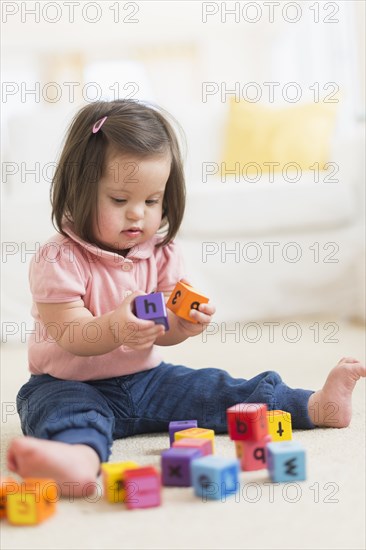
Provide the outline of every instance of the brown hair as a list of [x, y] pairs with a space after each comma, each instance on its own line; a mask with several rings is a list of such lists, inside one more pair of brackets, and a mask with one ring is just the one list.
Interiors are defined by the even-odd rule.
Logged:
[[[66, 221], [73, 222], [75, 233], [85, 241], [95, 242], [93, 231], [93, 220], [96, 213], [98, 187], [98, 183], [104, 172], [107, 149], [112, 148], [118, 152], [144, 157], [171, 152], [171, 168], [165, 191], [163, 202], [163, 215], [161, 228], [168, 228], [165, 237], [157, 246], [165, 246], [176, 236], [182, 221], [185, 207], [185, 184], [182, 159], [178, 140], [170, 120], [182, 131], [176, 121], [164, 109], [131, 100], [117, 100], [93, 102], [80, 110], [71, 123], [68, 133], [51, 185], [52, 222], [57, 230], [65, 235], [61, 225]], [[95, 135], [92, 130], [95, 123], [106, 115], [108, 117]]]

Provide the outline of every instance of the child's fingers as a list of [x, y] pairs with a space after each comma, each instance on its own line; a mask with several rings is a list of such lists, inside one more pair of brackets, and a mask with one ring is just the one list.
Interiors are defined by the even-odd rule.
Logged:
[[141, 331], [139, 334], [139, 340], [141, 341], [145, 341], [149, 340], [153, 341], [154, 340], [158, 337], [163, 335], [165, 332], [165, 327], [161, 325], [157, 325], [156, 328], [150, 329], [145, 331]]
[[165, 327], [162, 325], [156, 325], [155, 322], [153, 327], [148, 329], [137, 330], [134, 332], [129, 334], [127, 340], [123, 343], [135, 349], [143, 349], [152, 346], [157, 338], [161, 336], [165, 333]]
[[208, 324], [211, 320], [211, 316], [214, 315], [215, 311], [216, 311], [215, 307], [211, 304], [207, 303], [203, 304], [200, 304], [198, 310], [196, 309], [191, 309], [190, 314], [190, 316], [198, 322], [204, 324]]
[[192, 309], [190, 312], [190, 317], [196, 321], [201, 324], [209, 324], [211, 321], [211, 316], [201, 312], [195, 309]]
[[214, 315], [216, 311], [216, 309], [214, 305], [209, 303], [202, 303], [204, 304], [200, 304], [198, 310], [203, 313], [207, 315]]

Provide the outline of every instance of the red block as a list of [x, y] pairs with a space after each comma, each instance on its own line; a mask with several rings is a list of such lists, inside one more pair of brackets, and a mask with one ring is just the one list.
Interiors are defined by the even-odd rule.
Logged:
[[152, 466], [148, 466], [124, 471], [124, 479], [126, 491], [126, 497], [125, 502], [128, 509], [145, 508], [157, 506], [161, 505], [161, 477], [159, 472]]
[[267, 405], [262, 403], [239, 403], [227, 409], [227, 422], [229, 435], [232, 440], [247, 441], [260, 441], [268, 432]]

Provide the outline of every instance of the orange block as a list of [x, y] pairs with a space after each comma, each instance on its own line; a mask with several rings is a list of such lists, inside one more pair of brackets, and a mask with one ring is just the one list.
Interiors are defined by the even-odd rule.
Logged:
[[208, 303], [209, 299], [194, 289], [191, 285], [182, 282], [178, 282], [175, 287], [168, 300], [166, 307], [168, 308], [178, 316], [193, 323], [197, 323], [198, 322], [189, 316], [191, 309], [198, 309], [199, 305], [203, 303]]
[[4, 478], [0, 478], [0, 518], [7, 518], [7, 498], [9, 494], [16, 493], [18, 489], [18, 482], [11, 478], [6, 477]]
[[27, 478], [22, 481], [17, 483], [16, 491], [7, 494], [7, 518], [9, 522], [15, 525], [34, 525], [43, 521], [55, 513], [56, 509], [56, 502], [59, 497], [57, 484], [53, 479], [37, 478]]

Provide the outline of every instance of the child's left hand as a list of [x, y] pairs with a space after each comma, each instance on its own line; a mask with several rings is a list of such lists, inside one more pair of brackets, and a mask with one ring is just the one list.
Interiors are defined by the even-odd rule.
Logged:
[[190, 317], [198, 322], [197, 323], [193, 323], [187, 320], [180, 318], [178, 322], [180, 330], [188, 337], [197, 335], [203, 332], [206, 328], [211, 322], [213, 316], [216, 310], [212, 304], [208, 303], [200, 304], [198, 310], [192, 308], [190, 312]]

